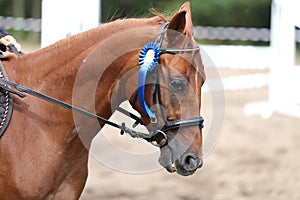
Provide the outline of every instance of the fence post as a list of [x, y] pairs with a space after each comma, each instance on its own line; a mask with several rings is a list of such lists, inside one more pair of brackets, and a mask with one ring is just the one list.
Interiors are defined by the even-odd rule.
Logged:
[[299, 26], [299, 13], [297, 10], [300, 4], [299, 0], [273, 0], [272, 3], [271, 30], [271, 38], [270, 42], [271, 54], [270, 64], [269, 95], [267, 102], [246, 104], [245, 108], [246, 114], [253, 114], [258, 113], [267, 118], [271, 116], [274, 112], [284, 114], [291, 116], [300, 117], [300, 95], [299, 91], [300, 81], [300, 67], [296, 67], [296, 26]]
[[42, 17], [41, 40], [41, 46], [44, 47], [49, 45], [59, 40], [71, 35], [90, 29], [99, 25], [100, 7], [100, 0], [46, 0], [42, 0]]
[[271, 32], [271, 47], [272, 59], [270, 62], [270, 77], [269, 96], [270, 106], [275, 110], [283, 104], [289, 104], [296, 99], [294, 95], [288, 92], [294, 89], [292, 88], [295, 83], [292, 83], [291, 71], [295, 65], [296, 55], [295, 26], [295, 13], [293, 12], [295, 5], [295, 0], [273, 0], [272, 5]]

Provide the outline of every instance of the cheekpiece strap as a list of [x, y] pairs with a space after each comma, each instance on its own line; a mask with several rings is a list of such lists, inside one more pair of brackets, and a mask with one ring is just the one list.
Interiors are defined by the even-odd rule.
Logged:
[[165, 33], [164, 30], [168, 27], [169, 23], [170, 22], [166, 22], [161, 26], [160, 31], [158, 35], [155, 40], [155, 43], [159, 46], [157, 47], [161, 48], [162, 42], [163, 42]]
[[151, 111], [146, 102], [144, 97], [145, 91], [145, 87], [146, 83], [147, 73], [151, 71], [157, 66], [159, 58], [160, 50], [164, 37], [164, 32], [163, 32], [167, 27], [169, 23], [170, 22], [165, 22], [160, 29], [160, 32], [156, 38], [154, 42], [150, 42], [145, 45], [142, 49], [140, 53], [139, 60], [140, 67], [138, 77], [138, 99], [142, 109], [144, 113], [148, 115], [151, 119], [152, 121], [156, 121], [156, 115]]

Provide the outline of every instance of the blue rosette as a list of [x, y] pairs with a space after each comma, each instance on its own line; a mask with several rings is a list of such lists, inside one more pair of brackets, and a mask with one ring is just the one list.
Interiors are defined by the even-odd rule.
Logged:
[[155, 120], [156, 118], [155, 114], [153, 114], [147, 105], [144, 98], [145, 89], [147, 73], [148, 72], [152, 71], [156, 66], [158, 62], [159, 58], [159, 49], [157, 45], [153, 42], [148, 42], [143, 48], [140, 53], [139, 60], [140, 67], [138, 77], [138, 99], [142, 109], [144, 113], [148, 115], [152, 120]]

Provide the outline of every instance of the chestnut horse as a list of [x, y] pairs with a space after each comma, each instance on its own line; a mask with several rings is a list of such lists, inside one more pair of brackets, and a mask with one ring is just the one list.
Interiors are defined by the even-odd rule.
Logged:
[[[119, 104], [127, 99], [137, 111], [141, 114], [143, 123], [147, 125], [150, 121], [149, 116], [144, 113], [139, 102], [134, 101], [134, 92], [138, 86], [138, 60], [141, 48], [147, 42], [155, 40], [160, 28], [166, 21], [164, 17], [160, 15], [151, 18], [118, 20], [68, 38], [58, 42], [53, 45], [21, 57], [3, 61], [3, 65], [7, 73], [9, 80], [70, 104], [74, 104], [74, 96], [79, 99], [80, 107], [107, 119], [115, 112], [111, 102], [113, 94], [117, 94], [118, 98], [114, 104]], [[87, 178], [88, 148], [91, 143], [92, 139], [99, 130], [100, 126], [89, 126], [89, 122], [84, 122], [85, 126], [79, 127], [72, 111], [58, 106], [29, 95], [23, 98], [14, 95], [14, 109], [10, 123], [5, 133], [0, 140], [0, 199], [78, 199], [84, 187]], [[162, 106], [165, 108], [167, 121], [181, 120], [182, 116], [189, 117], [199, 116], [201, 101], [201, 87], [204, 81], [204, 71], [199, 51], [192, 53], [192, 64], [179, 55], [171, 53], [159, 56], [159, 63], [162, 69], [159, 70], [160, 79], [167, 85], [175, 89], [174, 91], [165, 87], [161, 87]], [[161, 156], [159, 160], [162, 165], [170, 171], [170, 164], [181, 175], [192, 175], [202, 163], [202, 126], [190, 126], [182, 128], [176, 128], [166, 131], [167, 138], [175, 141], [170, 145], [161, 146]], [[110, 52], [117, 48], [121, 49], [131, 45], [136, 50], [130, 50], [114, 60], [110, 60], [108, 56], [96, 57], [100, 61], [104, 60], [109, 66], [96, 65], [103, 75], [101, 79], [94, 74], [92, 69], [78, 79], [82, 64], [89, 62], [86, 58], [102, 44], [109, 44], [105, 41], [110, 41]], [[189, 3], [185, 3], [171, 19], [167, 29], [176, 31], [193, 41], [193, 30], [190, 7]], [[85, 95], [81, 97], [93, 76], [98, 80], [94, 93], [94, 105], [90, 105]], [[145, 99], [149, 105], [154, 104], [151, 99], [151, 88], [146, 87], [145, 94]], [[118, 34], [131, 30], [139, 30], [140, 27], [143, 31], [134, 31], [127, 35], [127, 40], [123, 39], [118, 40]], [[85, 129], [93, 133], [87, 136], [77, 133]], [[170, 40], [167, 35], [164, 44], [172, 43], [177, 40]], [[197, 108], [190, 106], [192, 101], [196, 102]], [[184, 84], [188, 84], [190, 89], [184, 89]], [[179, 105], [179, 98], [185, 99]], [[182, 84], [182, 78], [188, 82]], [[158, 118], [158, 123], [163, 119]]]

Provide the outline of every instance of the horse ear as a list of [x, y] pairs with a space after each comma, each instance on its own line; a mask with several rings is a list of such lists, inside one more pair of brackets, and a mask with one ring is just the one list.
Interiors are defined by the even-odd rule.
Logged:
[[174, 15], [170, 21], [169, 26], [168, 26], [170, 30], [173, 30], [184, 34], [191, 37], [193, 36], [193, 27], [191, 13], [190, 4], [191, 3], [187, 2], [186, 3], [182, 5], [178, 12]]

